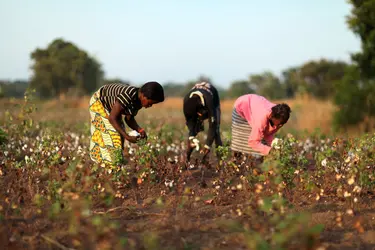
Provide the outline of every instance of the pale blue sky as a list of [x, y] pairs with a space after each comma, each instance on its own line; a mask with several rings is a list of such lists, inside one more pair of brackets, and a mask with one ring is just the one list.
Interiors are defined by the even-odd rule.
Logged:
[[201, 74], [211, 77], [214, 83], [226, 88], [232, 80], [247, 78], [249, 74], [270, 70], [277, 74], [287, 67], [298, 65], [308, 60], [324, 57], [331, 59], [349, 61], [350, 53], [360, 50], [360, 41], [347, 27], [344, 17], [350, 13], [350, 5], [344, 0], [271, 0], [267, 1], [243, 0], [184, 0], [66, 0], [62, 1], [46, 0], [0, 0], [0, 28], [1, 32], [0, 55], [0, 79], [28, 78], [31, 74], [29, 67], [31, 63], [29, 55], [36, 47], [44, 47], [54, 39], [60, 37], [71, 41], [95, 56], [102, 64], [107, 77], [117, 77], [137, 83], [154, 80], [164, 83], [171, 80], [181, 82], [196, 78]]

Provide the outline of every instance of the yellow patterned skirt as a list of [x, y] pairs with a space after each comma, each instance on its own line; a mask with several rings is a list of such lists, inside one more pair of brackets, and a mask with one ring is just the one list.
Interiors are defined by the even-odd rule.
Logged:
[[89, 149], [90, 153], [90, 157], [94, 162], [99, 163], [103, 163], [113, 165], [117, 162], [117, 158], [122, 156], [122, 142], [120, 134], [116, 130], [109, 121], [109, 113], [104, 107], [100, 100], [100, 89], [93, 94], [90, 100], [90, 104], [89, 108], [91, 119], [91, 126], [90, 130], [91, 132], [90, 147]]

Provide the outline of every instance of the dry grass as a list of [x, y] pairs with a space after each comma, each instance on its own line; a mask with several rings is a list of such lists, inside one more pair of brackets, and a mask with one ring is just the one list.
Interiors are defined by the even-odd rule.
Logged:
[[[334, 111], [335, 107], [333, 104], [328, 101], [321, 101], [308, 97], [299, 97], [299, 98], [288, 100], [276, 100], [273, 102], [277, 103], [284, 102], [289, 104], [292, 110], [293, 115], [290, 123], [286, 127], [286, 128], [300, 131], [305, 130], [311, 132], [318, 128], [323, 132], [327, 133], [331, 132], [332, 115]], [[182, 98], [167, 98], [165, 102], [161, 104], [157, 104], [159, 109], [174, 110], [182, 110]], [[230, 117], [235, 99], [231, 100], [225, 100], [221, 102], [221, 108], [223, 115], [223, 121], [226, 122]]]
[[[328, 134], [332, 133], [332, 116], [336, 107], [329, 101], [321, 101], [308, 96], [301, 96], [297, 98], [285, 100], [271, 100], [275, 103], [279, 103], [284, 102], [289, 104], [292, 110], [292, 115], [290, 120], [283, 130], [288, 131], [300, 131], [312, 132], [317, 129], [324, 133]], [[152, 108], [141, 112], [142, 116], [160, 116], [177, 121], [183, 122], [183, 114], [182, 112], [183, 98], [175, 97], [169, 97], [162, 103], [156, 105]], [[90, 98], [88, 95], [84, 97], [76, 98], [65, 98], [58, 100], [53, 100], [47, 101], [42, 105], [44, 110], [55, 110], [61, 108], [75, 109], [81, 113], [87, 111]], [[222, 120], [222, 124], [225, 126], [230, 126], [231, 120], [231, 113], [235, 99], [230, 100], [221, 100]], [[364, 123], [348, 130], [346, 134], [353, 135], [357, 135], [366, 130]], [[4, 102], [8, 103], [10, 102], [2, 99], [1, 103], [5, 104]], [[372, 127], [374, 127], [375, 122], [371, 120]], [[7, 110], [6, 105], [2, 105]]]

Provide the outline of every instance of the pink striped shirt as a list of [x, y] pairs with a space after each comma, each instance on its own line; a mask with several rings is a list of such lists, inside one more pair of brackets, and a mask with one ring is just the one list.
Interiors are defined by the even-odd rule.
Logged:
[[[265, 98], [261, 96], [254, 94], [247, 94], [238, 98], [235, 103], [234, 106], [238, 114], [248, 122], [252, 129], [248, 139], [248, 144], [253, 150], [257, 151], [263, 155], [267, 155], [271, 149], [270, 145], [271, 145], [274, 135], [278, 130], [280, 128], [274, 128], [270, 126], [269, 122], [269, 118], [272, 111], [272, 107], [276, 105]], [[264, 139], [268, 145], [264, 145], [260, 140]]]

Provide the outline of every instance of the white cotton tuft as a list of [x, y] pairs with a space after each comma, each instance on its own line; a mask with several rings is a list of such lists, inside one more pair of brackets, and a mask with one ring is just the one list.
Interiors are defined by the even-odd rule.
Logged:
[[134, 130], [132, 132], [131, 130], [128, 134], [130, 135], [128, 136], [133, 136], [137, 137], [141, 135], [136, 131]]

